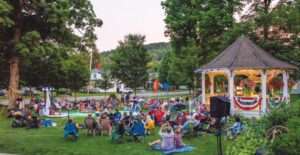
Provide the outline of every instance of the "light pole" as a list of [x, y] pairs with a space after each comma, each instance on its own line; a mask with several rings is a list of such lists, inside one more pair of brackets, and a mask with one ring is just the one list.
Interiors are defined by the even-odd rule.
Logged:
[[89, 79], [87, 93], [89, 97], [89, 88], [91, 84], [91, 80], [92, 66], [93, 53], [91, 50], [90, 55], [90, 59], [89, 63], [90, 67], [89, 65], [90, 72], [90, 76]]

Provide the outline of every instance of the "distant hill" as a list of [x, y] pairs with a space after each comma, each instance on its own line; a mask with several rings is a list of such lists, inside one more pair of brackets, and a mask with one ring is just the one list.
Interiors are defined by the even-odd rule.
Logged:
[[145, 47], [148, 51], [155, 50], [159, 49], [170, 48], [170, 43], [166, 42], [159, 42], [155, 43], [150, 43], [145, 45]]
[[[146, 44], [145, 47], [151, 56], [153, 60], [160, 61], [164, 55], [166, 53], [171, 50], [171, 48], [170, 43], [166, 42], [156, 42], [158, 43], [154, 43]], [[109, 57], [110, 55], [115, 49], [107, 51], [105, 51], [101, 52], [101, 56], [104, 57]]]
[[163, 42], [159, 42], [157, 43], [153, 43], [145, 45], [145, 47], [149, 53], [153, 60], [158, 61], [160, 61], [167, 52], [171, 50], [171, 48], [170, 43]]

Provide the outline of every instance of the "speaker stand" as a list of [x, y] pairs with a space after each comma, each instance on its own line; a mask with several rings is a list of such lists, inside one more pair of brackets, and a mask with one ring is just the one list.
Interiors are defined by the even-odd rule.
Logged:
[[222, 140], [222, 132], [221, 121], [220, 123], [221, 118], [217, 118], [216, 123], [216, 127], [217, 131], [216, 129], [217, 144], [217, 154], [219, 155], [223, 155]]

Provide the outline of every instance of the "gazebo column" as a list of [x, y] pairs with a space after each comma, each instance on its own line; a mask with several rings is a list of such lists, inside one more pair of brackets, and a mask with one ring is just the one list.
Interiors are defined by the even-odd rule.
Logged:
[[205, 86], [205, 71], [202, 71], [201, 77], [202, 83], [201, 82], [202, 92], [202, 104], [203, 104], [207, 103], [205, 102], [206, 98], [206, 94], [205, 91], [206, 93]]
[[231, 72], [230, 69], [227, 74], [228, 74], [228, 90], [230, 102], [231, 103], [230, 106], [230, 113], [232, 116], [235, 112], [234, 103], [234, 76], [235, 76], [232, 70]]
[[261, 91], [262, 101], [261, 99], [262, 105], [262, 113], [266, 113], [267, 105], [267, 74], [265, 70], [262, 70], [261, 73]]
[[209, 75], [210, 85], [210, 96], [213, 96], [214, 94], [214, 75], [210, 74], [212, 75]]
[[284, 100], [288, 103], [289, 102], [289, 98], [288, 85], [289, 75], [287, 71], [284, 71], [283, 74], [283, 94]]

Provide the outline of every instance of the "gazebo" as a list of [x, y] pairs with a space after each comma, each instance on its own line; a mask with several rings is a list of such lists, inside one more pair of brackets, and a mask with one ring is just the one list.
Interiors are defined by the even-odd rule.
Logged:
[[[244, 36], [241, 36], [214, 59], [207, 64], [196, 70], [196, 73], [201, 73], [202, 84], [202, 103], [209, 105], [209, 99], [211, 96], [224, 95], [229, 97], [231, 103], [230, 110], [231, 115], [237, 113], [239, 113], [248, 116], [258, 116], [267, 112], [267, 111], [271, 98], [268, 94], [268, 90], [270, 91], [269, 85], [274, 77], [282, 75], [280, 79], [282, 83], [280, 96], [278, 100], [282, 102], [289, 102], [288, 82], [289, 80], [289, 71], [297, 69], [297, 67], [288, 63], [275, 58], [261, 48], [254, 44], [251, 40]], [[227, 83], [224, 93], [220, 93], [216, 92], [215, 83], [215, 78], [222, 75]], [[206, 91], [206, 85], [209, 85], [209, 91]]]

